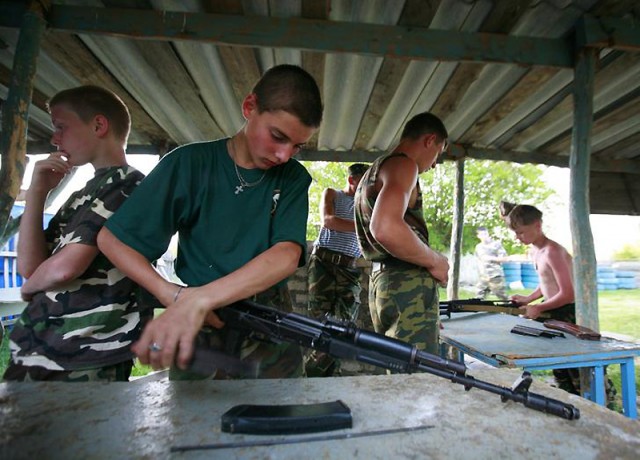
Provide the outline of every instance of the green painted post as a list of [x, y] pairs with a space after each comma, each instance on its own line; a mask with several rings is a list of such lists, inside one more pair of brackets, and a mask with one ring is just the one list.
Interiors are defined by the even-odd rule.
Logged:
[[19, 192], [26, 164], [26, 141], [28, 121], [28, 116], [41, 38], [46, 27], [46, 22], [44, 18], [43, 5], [48, 6], [49, 1], [32, 1], [29, 8], [25, 13], [15, 52], [10, 85], [7, 99], [3, 107], [2, 128], [0, 135], [0, 148], [2, 167], [0, 173], [0, 234], [4, 235], [10, 215], [11, 209]]
[[570, 222], [573, 239], [573, 249], [574, 263], [573, 268], [577, 323], [597, 331], [599, 328], [597, 292], [596, 262], [593, 238], [590, 225], [589, 188], [592, 122], [593, 112], [594, 71], [598, 50], [591, 48], [580, 48], [577, 56], [574, 81], [574, 121], [570, 159]]

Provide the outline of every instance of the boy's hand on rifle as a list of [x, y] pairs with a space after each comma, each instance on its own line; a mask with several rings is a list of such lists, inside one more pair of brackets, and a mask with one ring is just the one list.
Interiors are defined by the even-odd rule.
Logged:
[[525, 311], [524, 312], [524, 317], [530, 319], [537, 319], [540, 315], [542, 312], [538, 307], [538, 305], [527, 305], [525, 306], [521, 306], [520, 309]]
[[518, 306], [525, 306], [529, 303], [527, 297], [522, 295], [517, 294], [510, 297], [510, 300]]
[[140, 340], [133, 345], [132, 350], [138, 357], [143, 364], [149, 364], [156, 370], [167, 368], [175, 363], [180, 369], [186, 369], [191, 361], [195, 337], [205, 321], [207, 316], [211, 311], [207, 305], [205, 297], [199, 294], [199, 288], [189, 288], [183, 290], [176, 302], [171, 305], [159, 316], [150, 322], [145, 328]]

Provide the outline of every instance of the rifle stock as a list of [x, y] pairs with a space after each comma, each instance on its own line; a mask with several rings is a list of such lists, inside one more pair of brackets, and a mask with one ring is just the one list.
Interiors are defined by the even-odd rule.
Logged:
[[446, 359], [420, 350], [411, 344], [370, 331], [359, 329], [352, 323], [329, 318], [320, 321], [294, 313], [286, 313], [248, 300], [238, 302], [219, 310], [219, 314], [228, 327], [242, 330], [257, 339], [277, 343], [284, 342], [293, 343], [320, 351], [339, 359], [351, 359], [400, 373], [425, 372], [447, 379], [464, 386], [467, 391], [475, 387], [499, 395], [504, 403], [509, 400], [521, 403], [527, 407], [564, 418], [569, 420], [578, 419], [580, 415], [579, 410], [572, 405], [527, 391], [533, 380], [526, 371], [511, 389], [475, 379], [466, 373], [467, 369], [464, 363]]
[[[471, 299], [460, 299], [445, 301], [440, 301], [439, 306], [439, 311], [441, 316], [446, 316], [450, 318], [452, 313], [473, 312], [480, 312], [503, 313], [518, 316], [524, 313], [520, 310], [518, 305], [514, 302], [510, 301], [497, 301], [483, 300], [476, 298]], [[550, 314], [543, 312], [539, 318], [549, 318]]]

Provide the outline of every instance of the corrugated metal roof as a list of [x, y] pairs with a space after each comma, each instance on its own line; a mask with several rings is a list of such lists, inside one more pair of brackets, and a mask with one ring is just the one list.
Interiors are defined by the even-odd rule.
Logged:
[[[367, 36], [372, 51], [362, 45], [358, 53], [344, 51], [355, 48], [370, 24], [402, 27], [407, 36], [414, 30], [478, 33], [478, 41], [494, 36], [563, 40], [573, 44], [577, 26], [586, 15], [597, 20], [601, 17], [629, 20], [633, 39], [628, 49], [602, 48], [594, 82], [592, 145], [592, 194], [608, 189], [606, 200], [592, 197], [592, 212], [640, 214], [640, 191], [637, 179], [640, 169], [640, 54], [638, 50], [640, 7], [637, 1], [559, 0], [531, 1], [447, 0], [436, 1], [416, 0], [271, 0], [185, 1], [170, 0], [54, 1], [53, 6], [117, 8], [130, 36], [116, 36], [94, 31], [86, 16], [77, 15], [79, 33], [64, 31], [53, 16], [40, 51], [29, 131], [31, 153], [46, 150], [50, 128], [43, 102], [61, 89], [89, 83], [107, 86], [123, 96], [132, 111], [133, 127], [129, 151], [160, 152], [183, 143], [233, 135], [243, 123], [239, 104], [263, 71], [274, 65], [284, 63], [301, 65], [314, 75], [322, 88], [325, 111], [322, 126], [301, 158], [347, 161], [373, 160], [379, 153], [392, 147], [404, 123], [417, 112], [432, 111], [443, 119], [456, 146], [449, 151], [451, 158], [461, 156], [566, 165], [572, 137], [574, 72], [570, 67], [555, 65], [530, 65], [483, 60], [421, 58], [420, 46], [401, 55], [392, 40], [382, 44]], [[211, 19], [210, 36], [199, 40], [140, 39], [146, 24], [135, 25], [127, 13], [141, 11], [191, 12]], [[0, 98], [5, 98], [19, 30], [8, 17], [0, 21]], [[305, 32], [262, 33], [260, 18], [310, 19], [308, 33], [324, 43], [316, 45], [304, 42]], [[239, 16], [256, 18], [257, 30], [248, 30], [232, 45], [215, 35], [225, 18], [230, 22]], [[339, 29], [327, 29], [337, 36], [314, 35], [323, 24], [353, 24], [343, 38]], [[460, 42], [443, 36], [442, 49], [456, 52]], [[481, 44], [487, 53], [506, 56], [512, 50]], [[469, 44], [459, 50], [460, 57], [472, 52]], [[613, 189], [619, 191], [619, 203], [613, 203]], [[388, 45], [389, 53], [378, 51]]]

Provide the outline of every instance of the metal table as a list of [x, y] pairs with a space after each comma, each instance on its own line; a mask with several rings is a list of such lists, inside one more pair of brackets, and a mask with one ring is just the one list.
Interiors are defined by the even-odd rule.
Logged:
[[[570, 421], [532, 410], [514, 402], [502, 403], [498, 396], [476, 389], [465, 392], [462, 386], [428, 374], [413, 374], [279, 380], [177, 382], [140, 380], [132, 383], [93, 384], [89, 383], [0, 383], [0, 458], [12, 459], [53, 458], [90, 458], [94, 459], [133, 458], [221, 458], [336, 459], [359, 458], [383, 459], [438, 458], [558, 458], [582, 460], [600, 458], [636, 458], [640, 448], [640, 432], [638, 423], [577, 396], [570, 395], [540, 382], [534, 382], [531, 391], [572, 403], [581, 410], [581, 419]], [[314, 434], [277, 436], [231, 434], [220, 431], [221, 415], [233, 406], [240, 404], [303, 404], [338, 400], [344, 401], [353, 413], [353, 428]], [[488, 368], [473, 371], [474, 377], [509, 387], [521, 372], [513, 370]]]
[[517, 324], [546, 330], [540, 322], [509, 315], [485, 313], [457, 314], [443, 321], [443, 328], [440, 332], [442, 342], [495, 367], [521, 367], [527, 370], [540, 370], [566, 368], [593, 368], [592, 391], [584, 396], [601, 405], [606, 405], [604, 382], [604, 366], [619, 364], [621, 368], [621, 392], [624, 414], [633, 419], [637, 418], [635, 371], [634, 370], [634, 357], [640, 356], [640, 344], [603, 337], [600, 341], [581, 340], [565, 332], [565, 338], [555, 338], [551, 339], [518, 335], [509, 332]]

